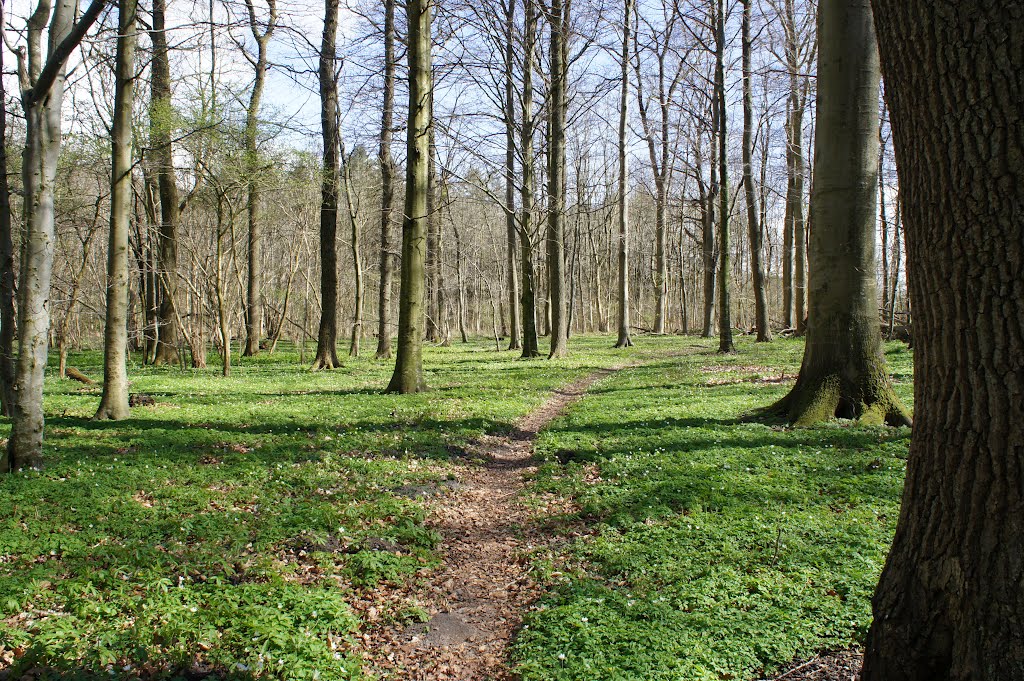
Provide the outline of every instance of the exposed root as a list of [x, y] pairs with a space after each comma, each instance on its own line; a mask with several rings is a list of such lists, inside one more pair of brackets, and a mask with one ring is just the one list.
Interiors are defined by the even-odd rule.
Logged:
[[789, 394], [770, 406], [751, 413], [751, 418], [783, 418], [795, 427], [805, 427], [837, 419], [851, 420], [863, 425], [912, 426], [912, 419], [910, 413], [892, 389], [887, 377], [882, 381], [865, 381], [859, 385], [842, 381], [838, 375], [832, 374], [814, 379], [805, 379], [802, 375]]

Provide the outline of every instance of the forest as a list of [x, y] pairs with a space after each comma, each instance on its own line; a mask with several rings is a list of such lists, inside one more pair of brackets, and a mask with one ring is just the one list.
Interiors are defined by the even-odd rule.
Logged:
[[0, 500], [0, 679], [608, 679], [906, 681], [1024, 680], [1024, 484], [1024, 2], [1010, 0], [67, 0], [0, 1]]

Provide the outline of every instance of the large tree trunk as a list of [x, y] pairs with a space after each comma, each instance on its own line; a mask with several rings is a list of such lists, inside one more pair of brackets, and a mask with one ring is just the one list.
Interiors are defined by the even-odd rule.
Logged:
[[568, 0], [552, 0], [549, 8], [550, 38], [551, 82], [549, 94], [548, 155], [548, 198], [549, 206], [546, 239], [546, 248], [551, 320], [551, 331], [549, 357], [554, 358], [567, 356], [568, 321], [566, 296], [565, 257], [566, 151], [567, 83], [566, 45], [569, 26], [567, 12]]
[[269, 14], [265, 27], [261, 30], [257, 19], [253, 0], [245, 0], [250, 30], [256, 43], [257, 53], [254, 62], [254, 80], [247, 108], [244, 134], [246, 166], [248, 233], [248, 265], [246, 315], [246, 341], [243, 356], [252, 356], [258, 354], [263, 330], [263, 320], [261, 262], [262, 240], [260, 220], [261, 197], [260, 174], [258, 151], [258, 114], [265, 86], [268, 63], [268, 46], [277, 24], [276, 0], [267, 0]]
[[153, 164], [159, 190], [160, 216], [157, 251], [159, 274], [158, 279], [161, 296], [157, 313], [158, 330], [154, 364], [177, 364], [179, 360], [178, 344], [179, 332], [176, 308], [177, 294], [177, 228], [179, 220], [179, 202], [176, 176], [174, 171], [171, 133], [174, 127], [174, 116], [171, 101], [171, 81], [167, 38], [165, 30], [165, 0], [154, 0], [152, 9], [153, 21], [150, 36], [152, 44], [150, 126]]
[[381, 202], [380, 221], [381, 225], [380, 244], [378, 313], [378, 341], [375, 355], [377, 359], [390, 359], [392, 354], [391, 347], [391, 294], [393, 274], [392, 235], [392, 218], [394, 199], [394, 181], [395, 169], [391, 151], [395, 86], [395, 0], [384, 0], [385, 13], [383, 39], [384, 45], [384, 81], [379, 152], [379, 161], [381, 173]]
[[873, 601], [875, 619], [868, 636], [863, 677], [865, 681], [998, 681], [1024, 679], [1024, 484], [1024, 418], [1020, 417], [1024, 388], [1024, 192], [1021, 185], [1024, 168], [1024, 2], [874, 0], [874, 6], [899, 173], [915, 321], [915, 422], [901, 511], [894, 542]]
[[726, 353], [735, 351], [732, 334], [730, 288], [731, 284], [730, 221], [727, 144], [727, 99], [725, 89], [724, 62], [726, 48], [725, 37], [725, 0], [719, 0], [717, 8], [715, 98], [718, 109], [719, 173], [719, 271], [718, 294], [719, 316], [719, 352]]
[[751, 0], [743, 0], [742, 37], [743, 97], [743, 176], [747, 213], [747, 222], [751, 261], [750, 265], [753, 282], [755, 301], [755, 322], [758, 342], [768, 342], [773, 339], [769, 323], [766, 277], [762, 257], [764, 235], [753, 181], [753, 122], [752, 75]]
[[811, 217], [815, 225], [810, 242], [811, 275], [809, 327], [805, 352], [798, 381], [790, 394], [772, 408], [799, 426], [839, 417], [870, 423], [910, 424], [908, 412], [893, 392], [885, 363], [878, 320], [875, 268], [875, 242], [879, 113], [878, 108], [879, 76], [877, 51], [869, 0], [830, 0], [822, 3], [819, 14], [818, 107]]
[[424, 334], [424, 280], [425, 244], [428, 220], [429, 169], [432, 89], [431, 42], [431, 20], [429, 0], [407, 0], [409, 85], [409, 110], [407, 134], [406, 190], [402, 236], [401, 281], [396, 365], [387, 392], [412, 393], [426, 390], [422, 367], [422, 349]]
[[338, 124], [338, 83], [336, 61], [336, 42], [338, 22], [338, 0], [325, 0], [325, 16], [318, 68], [321, 115], [322, 138], [324, 147], [321, 192], [320, 228], [321, 292], [321, 315], [319, 327], [317, 348], [311, 369], [315, 371], [333, 369], [341, 365], [337, 355], [337, 302], [338, 294], [337, 249], [336, 243], [339, 200], [340, 153], [340, 134]]
[[522, 358], [540, 357], [537, 322], [537, 283], [534, 259], [534, 198], [535, 172], [533, 146], [534, 142], [533, 86], [532, 82], [536, 47], [537, 12], [533, 0], [524, 0], [524, 49], [521, 132], [522, 184], [521, 189], [520, 248], [522, 281], [521, 310], [523, 329], [523, 339]]
[[625, 0], [623, 16], [623, 32], [621, 56], [621, 75], [618, 132], [618, 158], [619, 170], [617, 200], [618, 240], [618, 334], [615, 348], [623, 348], [632, 346], [630, 334], [629, 285], [629, 243], [627, 135], [629, 87], [629, 62], [631, 39], [632, 17], [634, 4], [634, 0]]
[[110, 226], [107, 268], [106, 313], [104, 336], [104, 375], [102, 396], [95, 416], [95, 420], [121, 420], [130, 416], [127, 370], [127, 319], [129, 288], [128, 247], [132, 194], [132, 109], [135, 85], [136, 18], [137, 0], [119, 0], [118, 31], [115, 70], [115, 99], [111, 135], [112, 160]]

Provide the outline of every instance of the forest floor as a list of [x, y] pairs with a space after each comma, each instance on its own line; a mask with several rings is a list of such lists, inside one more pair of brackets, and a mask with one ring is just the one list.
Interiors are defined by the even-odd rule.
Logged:
[[[525, 361], [484, 341], [426, 350], [425, 365], [430, 392], [411, 396], [382, 395], [391, 363], [351, 358], [341, 370], [310, 375], [294, 349], [244, 360], [227, 380], [210, 370], [131, 366], [132, 390], [154, 398], [121, 423], [92, 422], [100, 388], [48, 377], [46, 467], [0, 479], [0, 679], [275, 679], [327, 681], [371, 677], [402, 679], [760, 679], [849, 681], [856, 663], [849, 653], [815, 658], [820, 651], [847, 650], [861, 640], [870, 614], [868, 601], [895, 522], [909, 431], [835, 424], [799, 430], [743, 420], [742, 415], [785, 394], [799, 366], [802, 342], [786, 339], [767, 346], [741, 339], [739, 355], [720, 356], [710, 341], [681, 337], [640, 337], [628, 354], [612, 349], [610, 337], [574, 337], [568, 359]], [[895, 343], [887, 351], [899, 394], [910, 400], [910, 353]], [[70, 364], [98, 378], [101, 357], [90, 351], [72, 355]]]

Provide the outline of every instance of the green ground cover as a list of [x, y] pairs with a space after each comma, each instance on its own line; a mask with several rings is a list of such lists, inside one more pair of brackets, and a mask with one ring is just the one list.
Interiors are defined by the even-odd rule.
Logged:
[[[716, 343], [690, 340], [691, 356], [656, 361], [615, 375], [594, 386], [586, 398], [540, 435], [539, 452], [548, 460], [532, 485], [533, 494], [571, 496], [579, 509], [564, 525], [578, 533], [581, 523], [595, 534], [571, 543], [562, 559], [538, 558], [537, 569], [549, 584], [549, 593], [528, 617], [513, 652], [524, 679], [673, 679], [684, 681], [757, 678], [796, 658], [861, 641], [870, 620], [870, 598], [895, 527], [910, 430], [833, 424], [803, 429], [741, 421], [741, 416], [784, 395], [798, 369], [803, 344], [792, 339], [758, 346], [744, 338], [738, 355], [716, 355]], [[894, 343], [886, 351], [899, 395], [911, 404], [911, 352]]]
[[[359, 662], [350, 637], [362, 624], [350, 605], [357, 595], [383, 580], [404, 580], [435, 562], [436, 535], [423, 526], [424, 506], [402, 489], [446, 478], [449, 449], [476, 435], [506, 431], [517, 418], [539, 404], [554, 387], [620, 360], [606, 338], [574, 339], [572, 357], [554, 362], [517, 360], [517, 353], [495, 353], [487, 342], [426, 350], [429, 393], [411, 396], [383, 395], [392, 364], [359, 358], [334, 372], [310, 374], [292, 351], [243, 360], [228, 379], [219, 377], [212, 358], [210, 370], [184, 372], [176, 368], [129, 367], [133, 391], [151, 395], [157, 404], [133, 409], [130, 421], [92, 423], [100, 389], [49, 376], [46, 396], [47, 436], [45, 469], [0, 478], [0, 654], [10, 661], [17, 652], [12, 674], [38, 666], [52, 667], [59, 678], [132, 678], [137, 674], [175, 677], [174, 669], [227, 669], [233, 678], [336, 679], [359, 676]], [[99, 353], [73, 355], [70, 364], [97, 378], [101, 375]], [[669, 339], [653, 345], [652, 354], [682, 342]]]

